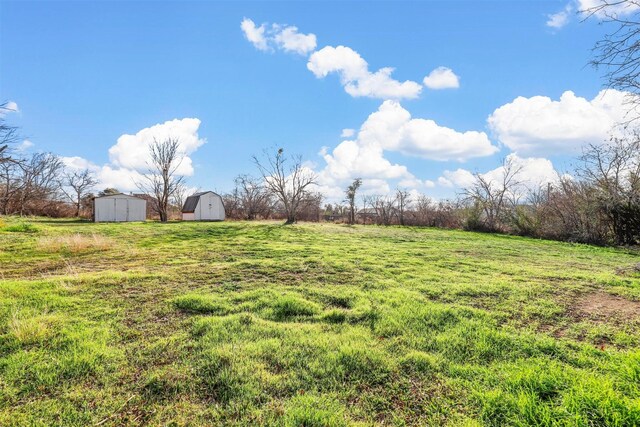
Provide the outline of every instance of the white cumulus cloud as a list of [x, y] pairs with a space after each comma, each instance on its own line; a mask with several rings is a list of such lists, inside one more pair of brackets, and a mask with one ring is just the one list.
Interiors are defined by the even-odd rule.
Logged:
[[426, 87], [437, 90], [437, 89], [458, 88], [459, 86], [459, 77], [449, 68], [441, 66], [431, 71], [429, 75], [424, 78], [423, 82]]
[[[514, 153], [510, 153], [506, 158], [518, 172], [516, 179], [520, 184], [518, 191], [523, 193], [526, 188], [533, 189], [551, 183], [556, 182], [559, 176], [551, 161], [545, 158], [533, 157], [523, 158]], [[454, 171], [445, 170], [442, 176], [438, 178], [438, 183], [442, 186], [462, 189], [471, 186], [475, 180], [474, 174], [468, 170], [460, 168]], [[498, 184], [503, 179], [505, 171], [504, 166], [500, 166], [492, 170], [480, 174], [486, 181]]]
[[559, 29], [563, 27], [569, 23], [571, 17], [574, 13], [574, 6], [571, 2], [565, 6], [565, 8], [558, 13], [548, 15], [548, 19], [546, 23], [547, 26], [555, 29]]
[[573, 16], [579, 15], [583, 18], [594, 16], [599, 19], [610, 18], [623, 18], [632, 14], [640, 10], [640, 2], [635, 0], [625, 1], [601, 0], [570, 0], [562, 10], [556, 13], [547, 15], [546, 25], [554, 29], [560, 29], [568, 24]]
[[95, 189], [100, 190], [108, 188], [115, 188], [122, 192], [134, 192], [139, 191], [136, 183], [143, 182], [144, 178], [143, 174], [136, 170], [127, 168], [117, 167], [107, 164], [100, 166], [84, 158], [77, 156], [72, 156], [68, 157], [60, 157], [67, 169], [73, 171], [79, 171], [87, 169], [94, 174], [98, 182]]
[[367, 62], [354, 50], [345, 46], [326, 46], [310, 56], [307, 67], [317, 78], [323, 78], [332, 73], [337, 73], [347, 93], [354, 97], [366, 97], [386, 99], [409, 99], [418, 97], [422, 89], [420, 84], [409, 80], [401, 82], [390, 77], [394, 69], [389, 67], [383, 68], [373, 73], [369, 71]]
[[278, 24], [270, 24], [264, 23], [258, 26], [250, 18], [244, 18], [240, 25], [246, 39], [254, 45], [258, 50], [267, 51], [277, 48], [286, 52], [292, 52], [303, 55], [306, 55], [314, 50], [317, 45], [315, 35], [311, 33], [307, 34], [299, 33], [298, 27]]
[[354, 136], [355, 134], [355, 130], [350, 128], [346, 128], [342, 130], [341, 134], [341, 138], [350, 138]]
[[299, 53], [297, 54], [305, 55], [313, 51], [316, 47], [316, 37], [313, 33], [307, 34], [298, 33], [298, 28], [294, 26], [286, 26], [284, 27], [276, 26], [277, 29], [273, 37], [276, 44], [285, 51]]
[[253, 46], [260, 50], [266, 51], [269, 48], [267, 39], [265, 35], [265, 23], [258, 27], [251, 19], [244, 18], [241, 23], [241, 28], [247, 40], [253, 44]]
[[[355, 178], [383, 180], [388, 184], [389, 180], [397, 181], [399, 186], [412, 189], [434, 187], [435, 183], [431, 181], [418, 179], [403, 165], [389, 161], [385, 156], [385, 152], [397, 152], [402, 154], [434, 160], [466, 160], [470, 158], [494, 154], [499, 149], [492, 145], [485, 133], [472, 131], [468, 132], [460, 132], [438, 125], [433, 120], [415, 119], [398, 102], [389, 100], [382, 103], [378, 110], [369, 116], [352, 139], [344, 140], [332, 150], [325, 147], [320, 153], [326, 164], [319, 174], [320, 183], [330, 194], [338, 192]], [[384, 188], [378, 183], [375, 187], [379, 190]]]
[[7, 114], [12, 113], [16, 113], [20, 112], [19, 108], [16, 102], [12, 101], [7, 101], [3, 108], [0, 108], [0, 117], [4, 117]]
[[98, 165], [87, 159], [77, 156], [63, 157], [62, 160], [67, 168], [73, 170], [79, 170], [88, 169], [96, 175], [98, 182], [97, 188], [116, 188], [122, 192], [138, 191], [137, 183], [143, 182], [144, 176], [147, 172], [150, 161], [149, 148], [154, 140], [162, 141], [168, 138], [175, 138], [179, 140], [178, 154], [183, 158], [176, 172], [177, 175], [189, 176], [193, 174], [193, 163], [189, 155], [196, 151], [206, 141], [197, 134], [201, 122], [198, 118], [173, 119], [172, 120], [143, 129], [133, 135], [123, 133], [109, 150], [110, 163], [102, 165]]
[[311, 54], [306, 67], [318, 78], [323, 78], [332, 73], [338, 74], [346, 92], [353, 97], [367, 97], [383, 99], [409, 99], [418, 97], [423, 86], [416, 82], [409, 80], [401, 82], [392, 78], [393, 68], [385, 67], [373, 72], [369, 71], [368, 63], [353, 49], [343, 46], [327, 46], [315, 52], [317, 45], [316, 35], [312, 33], [306, 34], [300, 32], [296, 26], [264, 23], [258, 26], [250, 18], [244, 18], [240, 25], [245, 37], [249, 41], [258, 49], [264, 51], [280, 50], [299, 54], [305, 56]]
[[6, 110], [8, 110], [12, 112], [18, 112], [20, 111], [18, 105], [15, 101], [8, 101], [5, 106]]
[[[545, 158], [535, 157], [524, 158], [520, 157], [516, 154], [512, 153], [507, 156], [507, 161], [511, 161], [512, 165], [518, 171], [516, 181], [520, 182], [522, 186], [529, 188], [537, 188], [546, 184], [556, 182], [559, 176], [551, 161]], [[505, 171], [503, 165], [484, 174], [485, 178], [493, 182], [499, 182], [503, 179]]]
[[124, 134], [119, 137], [116, 144], [109, 149], [109, 157], [112, 164], [117, 167], [142, 171], [146, 170], [150, 161], [149, 148], [154, 140], [162, 141], [170, 138], [179, 139], [179, 145], [178, 154], [183, 157], [176, 174], [188, 176], [193, 174], [192, 159], [188, 156], [206, 142], [198, 136], [198, 131], [201, 121], [196, 118], [186, 118], [184, 119], [176, 119], [142, 129], [134, 135]]
[[93, 172], [99, 171], [100, 167], [92, 162], [84, 158], [77, 156], [70, 156], [68, 157], [61, 157], [61, 159], [67, 169], [76, 170], [82, 170], [87, 169]]
[[445, 170], [442, 176], [438, 178], [438, 183], [442, 186], [449, 187], [453, 187], [464, 188], [470, 186], [474, 181], [474, 175], [469, 171], [465, 169], [459, 168], [454, 171]]
[[357, 177], [368, 178], [378, 177], [386, 179], [413, 178], [406, 167], [402, 165], [392, 163], [384, 157], [384, 149], [378, 144], [372, 144], [362, 141], [347, 140], [342, 142], [330, 152], [326, 147], [321, 150], [320, 154], [326, 162], [326, 166], [321, 172], [321, 176], [327, 181], [337, 181], [350, 180]]
[[104, 165], [97, 171], [97, 176], [99, 183], [97, 188], [101, 189], [108, 188], [115, 188], [122, 192], [138, 192], [140, 191], [136, 183], [144, 182], [144, 175], [136, 170], [121, 168], [115, 168], [109, 165]]
[[626, 120], [628, 107], [625, 103], [626, 93], [614, 90], [606, 90], [599, 93], [591, 100], [577, 96], [571, 91], [564, 92], [558, 101], [544, 96], [536, 96], [529, 98], [519, 97], [495, 110], [488, 118], [488, 126], [501, 142], [516, 153], [523, 154], [539, 154], [576, 153], [587, 143], [601, 143], [608, 139], [613, 128]]
[[578, 8], [582, 13], [593, 13], [598, 17], [602, 18], [607, 16], [620, 17], [632, 14], [640, 10], [640, 4], [636, 1], [595, 0], [577, 0]]
[[415, 178], [410, 178], [406, 179], [398, 181], [398, 188], [410, 188], [414, 190], [421, 188], [431, 188], [435, 187], [435, 183], [430, 180], [422, 180]]
[[357, 137], [360, 141], [374, 142], [386, 150], [399, 152], [406, 155], [441, 161], [450, 160], [464, 161], [476, 157], [488, 156], [497, 152], [498, 148], [492, 145], [485, 132], [471, 131], [461, 132], [439, 125], [432, 120], [417, 118], [412, 118], [410, 113], [397, 102], [388, 100], [383, 103], [376, 112], [372, 113], [362, 126]]
[[29, 140], [26, 139], [21, 142], [21, 143], [17, 145], [16, 149], [21, 152], [27, 151], [28, 150], [35, 145], [34, 144], [34, 143]]

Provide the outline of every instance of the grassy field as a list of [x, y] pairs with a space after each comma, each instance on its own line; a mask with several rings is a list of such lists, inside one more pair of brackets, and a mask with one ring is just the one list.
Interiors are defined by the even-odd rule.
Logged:
[[0, 426], [62, 425], [246, 425], [297, 426], [439, 425], [640, 426], [640, 273], [632, 267], [640, 262], [640, 253], [506, 236], [417, 228], [304, 224], [285, 227], [275, 223], [157, 223], [95, 224], [75, 221], [5, 218], [0, 230]]

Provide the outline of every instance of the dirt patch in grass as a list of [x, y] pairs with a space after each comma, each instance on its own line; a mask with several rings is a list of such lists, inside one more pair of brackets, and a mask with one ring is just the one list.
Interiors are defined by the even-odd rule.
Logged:
[[575, 317], [580, 318], [589, 318], [602, 321], [618, 320], [626, 321], [640, 319], [640, 302], [630, 300], [603, 292], [596, 292], [584, 295], [577, 299], [574, 304], [570, 309], [571, 314]]
[[[591, 292], [562, 298], [560, 303], [564, 308], [564, 319], [553, 323], [545, 323], [540, 326], [540, 331], [551, 334], [556, 338], [571, 338], [581, 342], [591, 342], [595, 344], [612, 343], [616, 332], [625, 331], [634, 335], [640, 328], [640, 301], [634, 301], [599, 290], [595, 290]], [[627, 346], [624, 342], [617, 342], [617, 345]]]
[[618, 267], [616, 270], [616, 274], [623, 276], [640, 276], [640, 263], [639, 263], [632, 265], [628, 266]]

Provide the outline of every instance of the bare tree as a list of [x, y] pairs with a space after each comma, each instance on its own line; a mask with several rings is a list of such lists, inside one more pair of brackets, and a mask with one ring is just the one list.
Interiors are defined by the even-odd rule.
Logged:
[[184, 181], [184, 177], [175, 174], [182, 161], [182, 156], [179, 151], [179, 138], [170, 138], [160, 141], [154, 138], [154, 142], [149, 146], [149, 152], [151, 160], [148, 163], [148, 171], [144, 176], [143, 181], [136, 184], [140, 190], [152, 196], [152, 208], [159, 216], [161, 222], [168, 222], [168, 217], [169, 203], [176, 193], [181, 187]]
[[436, 209], [436, 205], [434, 201], [430, 198], [424, 194], [420, 194], [417, 198], [415, 202], [415, 208], [413, 214], [413, 220], [412, 220], [415, 225], [428, 226], [434, 226], [434, 214]]
[[10, 152], [10, 145], [16, 143], [18, 139], [17, 131], [17, 127], [9, 125], [5, 119], [5, 115], [12, 110], [8, 107], [8, 103], [6, 102], [0, 104], [0, 192], [0, 213], [9, 214], [9, 205], [14, 195], [21, 187], [18, 183], [17, 175], [20, 169], [19, 165], [20, 161], [11, 157]]
[[9, 151], [10, 145], [15, 143], [19, 140], [18, 133], [18, 128], [7, 123], [4, 117], [7, 113], [13, 111], [9, 106], [7, 102], [0, 104], [0, 163], [10, 160]]
[[582, 164], [578, 171], [579, 175], [594, 188], [594, 198], [593, 203], [598, 206], [610, 225], [616, 244], [621, 245], [632, 245], [640, 241], [640, 142], [638, 133], [626, 138], [613, 138], [610, 144], [596, 145], [590, 145], [584, 152], [581, 158]]
[[[308, 187], [316, 183], [316, 175], [310, 170], [302, 165], [302, 160], [301, 156], [295, 156], [285, 157], [284, 151], [281, 147], [274, 155], [265, 150], [262, 160], [255, 155], [253, 158], [254, 162], [258, 168], [264, 180], [264, 184], [268, 192], [278, 199], [282, 204], [287, 218], [285, 224], [292, 224], [296, 222], [298, 213], [302, 202], [307, 198]], [[287, 167], [288, 161], [291, 164]]]
[[27, 160], [16, 162], [20, 170], [17, 182], [19, 187], [15, 194], [14, 204], [15, 202], [14, 212], [23, 215], [29, 211], [32, 212], [38, 210], [41, 214], [43, 205], [49, 204], [55, 200], [59, 191], [59, 182], [58, 178], [63, 167], [62, 161], [56, 156], [50, 153], [35, 153]]
[[318, 192], [306, 192], [304, 197], [300, 204], [298, 212], [297, 217], [298, 218], [305, 221], [313, 221], [318, 222], [321, 218], [321, 210], [322, 203], [324, 198], [322, 194]]
[[470, 228], [481, 228], [490, 231], [498, 231], [502, 228], [504, 217], [508, 208], [516, 205], [519, 197], [518, 188], [521, 184], [518, 180], [518, 176], [523, 167], [516, 164], [511, 157], [506, 157], [502, 163], [502, 171], [500, 179], [494, 179], [478, 173], [474, 174], [474, 181], [471, 186], [463, 190], [463, 195], [466, 200], [471, 203], [474, 214], [479, 217], [472, 216], [474, 222], [479, 222], [479, 224], [470, 224]]
[[[189, 189], [187, 187], [184, 183], [180, 183], [177, 187], [169, 201], [169, 204], [173, 206], [173, 208], [178, 210], [180, 213], [188, 196]], [[200, 190], [196, 190], [196, 192]]]
[[337, 203], [333, 205], [330, 203], [324, 205], [323, 214], [325, 220], [330, 221], [343, 221], [346, 219], [347, 224], [349, 221], [349, 208], [346, 206]]
[[366, 194], [361, 196], [362, 204], [362, 208], [357, 215], [359, 215], [364, 226], [369, 222], [372, 223], [378, 223], [376, 218], [377, 214], [373, 207], [375, 204], [375, 199], [379, 196], [367, 195]]
[[228, 218], [238, 219], [242, 219], [243, 215], [241, 214], [240, 203], [238, 193], [238, 189], [234, 187], [233, 191], [222, 195], [223, 203], [225, 210], [225, 216]]
[[345, 192], [346, 194], [346, 201], [348, 202], [349, 210], [349, 217], [348, 221], [351, 225], [355, 224], [356, 216], [355, 209], [355, 205], [356, 193], [362, 184], [362, 178], [356, 178], [347, 188]]
[[405, 190], [397, 189], [396, 194], [396, 198], [398, 218], [400, 225], [405, 226], [405, 213], [407, 208], [411, 202], [410, 198], [410, 194]]
[[582, 180], [573, 179], [568, 177], [560, 177], [558, 182], [548, 186], [546, 190], [542, 195], [542, 205], [538, 212], [541, 217], [537, 219], [541, 222], [540, 235], [547, 238], [602, 245], [608, 242], [606, 222], [596, 203], [595, 191], [592, 185]]
[[397, 212], [396, 203], [396, 198], [388, 196], [375, 195], [367, 197], [367, 200], [373, 212], [376, 223], [380, 225], [391, 225], [393, 219]]
[[20, 191], [23, 189], [22, 174], [22, 169], [20, 166], [20, 161], [13, 159], [7, 158], [3, 161], [0, 161], [0, 212], [5, 215], [12, 213], [12, 205]]
[[242, 213], [244, 219], [252, 220], [259, 216], [266, 217], [270, 212], [272, 204], [271, 195], [266, 189], [262, 182], [258, 179], [249, 175], [244, 174], [236, 177], [234, 181], [236, 186], [234, 192], [238, 201], [238, 208]]
[[84, 170], [68, 171], [64, 173], [61, 182], [61, 189], [64, 194], [75, 206], [75, 216], [80, 217], [80, 211], [83, 199], [88, 193], [98, 182], [93, 173], [87, 169]]
[[[604, 78], [608, 87], [626, 92], [630, 95], [627, 100], [636, 112], [639, 106], [640, 94], [640, 0], [602, 0], [595, 6], [581, 12], [588, 17], [596, 17], [609, 24], [613, 24], [615, 28], [604, 36], [601, 40], [597, 41], [593, 49], [593, 56], [590, 62], [595, 68], [604, 70]], [[627, 124], [637, 118], [632, 116], [626, 120]]]

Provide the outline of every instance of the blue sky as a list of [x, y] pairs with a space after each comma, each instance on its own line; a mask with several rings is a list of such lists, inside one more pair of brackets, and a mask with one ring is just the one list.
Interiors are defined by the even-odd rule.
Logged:
[[[595, 42], [610, 28], [597, 24], [597, 17], [584, 23], [575, 11], [598, 0], [562, 1], [283, 2], [55, 1], [1, 1], [0, 6], [0, 99], [15, 102], [19, 110], [6, 118], [20, 127], [32, 150], [50, 151], [68, 158], [69, 165], [92, 167], [106, 184], [130, 191], [136, 172], [141, 172], [145, 145], [153, 132], [176, 132], [187, 139], [185, 151], [191, 162], [183, 168], [191, 187], [229, 191], [237, 174], [256, 172], [250, 157], [268, 147], [283, 146], [288, 152], [299, 153], [320, 176], [321, 190], [335, 200], [351, 178], [365, 177], [365, 192], [382, 193], [400, 186], [435, 197], [449, 197], [468, 180], [469, 172], [496, 173], [501, 159], [510, 155], [527, 165], [527, 177], [534, 181], [548, 179], [551, 164], [560, 171], [567, 168], [583, 143], [601, 141], [622, 111], [622, 93], [602, 93], [601, 73], [587, 65]], [[420, 94], [404, 95], [374, 85], [355, 96], [345, 90], [346, 79], [359, 88], [372, 82], [362, 81], [387, 66], [394, 69], [387, 80], [412, 83]], [[457, 87], [430, 89], [422, 80], [440, 66], [457, 77]], [[309, 44], [298, 52], [283, 48], [283, 30], [294, 27], [289, 36], [305, 35]], [[264, 45], [252, 43], [241, 27], [243, 20], [262, 32]], [[364, 76], [351, 65], [366, 60], [369, 74]], [[366, 121], [375, 132], [358, 132]], [[354, 129], [354, 136], [341, 137], [343, 129]], [[368, 121], [368, 117], [383, 107], [386, 112]], [[348, 58], [333, 50], [343, 45]], [[323, 146], [328, 159], [319, 154]]]

